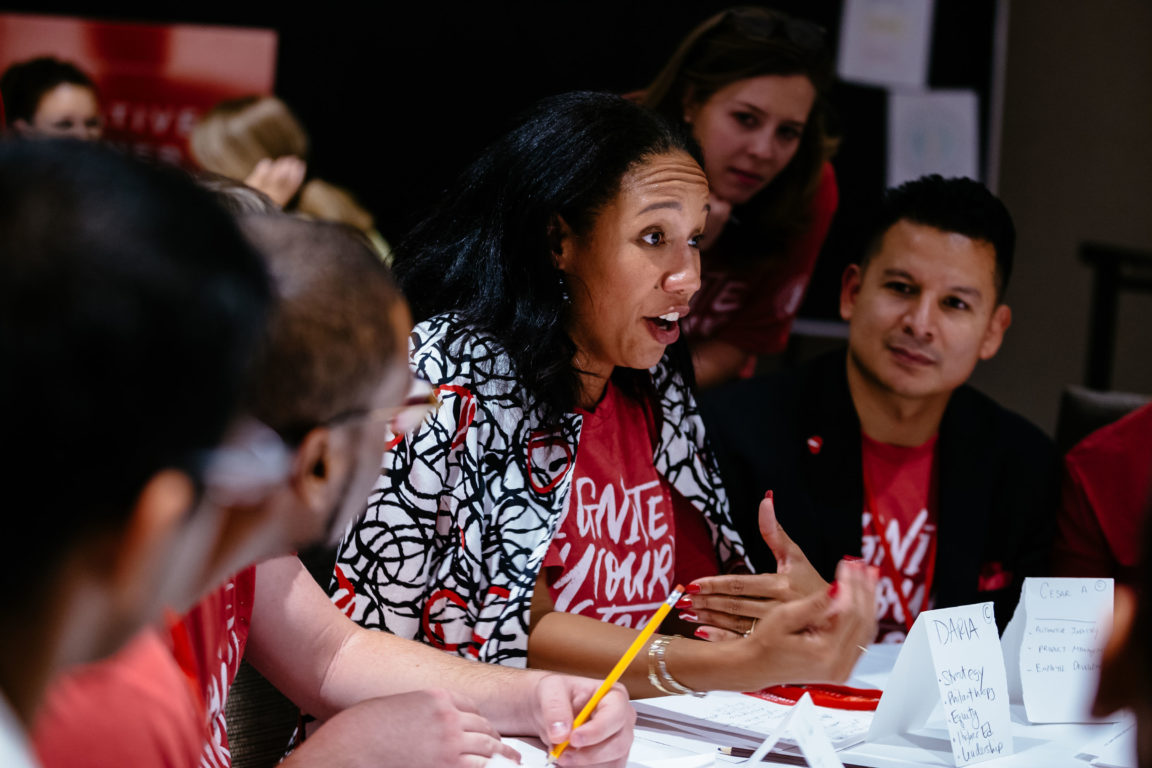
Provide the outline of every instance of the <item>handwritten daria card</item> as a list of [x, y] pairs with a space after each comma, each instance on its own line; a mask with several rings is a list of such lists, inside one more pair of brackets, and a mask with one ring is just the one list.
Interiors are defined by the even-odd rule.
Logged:
[[[888, 736], [905, 734], [923, 727], [937, 704], [941, 706], [949, 736], [955, 765], [963, 766], [1011, 754], [1013, 750], [1006, 676], [992, 602], [922, 612], [916, 620], [897, 659], [869, 731], [869, 739], [878, 741]], [[930, 674], [937, 685], [925, 684]]]
[[1111, 630], [1113, 607], [1113, 579], [1026, 578], [1020, 602], [1002, 640], [1012, 702], [1023, 701], [1029, 722], [1039, 723], [1092, 721], [1089, 713], [1099, 673], [1101, 654]]

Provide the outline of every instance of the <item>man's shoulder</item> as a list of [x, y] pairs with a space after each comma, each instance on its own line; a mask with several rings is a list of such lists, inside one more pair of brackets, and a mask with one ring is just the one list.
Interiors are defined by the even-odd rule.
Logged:
[[954, 392], [948, 406], [941, 432], [943, 439], [965, 438], [981, 440], [988, 447], [999, 447], [1013, 453], [1021, 451], [1040, 451], [1042, 456], [1055, 456], [1055, 446], [1053, 440], [1035, 424], [1020, 414], [1005, 407], [986, 394], [969, 385], [963, 385]]

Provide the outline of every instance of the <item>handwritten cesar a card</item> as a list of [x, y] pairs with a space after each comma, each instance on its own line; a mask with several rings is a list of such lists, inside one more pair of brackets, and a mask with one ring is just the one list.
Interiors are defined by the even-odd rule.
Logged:
[[[869, 740], [878, 740], [886, 736], [908, 733], [924, 726], [936, 704], [941, 704], [956, 766], [964, 766], [1013, 753], [1007, 686], [1003, 659], [992, 602], [923, 612], [918, 617], [902, 648], [873, 719]], [[926, 684], [929, 674], [937, 685]]]
[[1101, 654], [1111, 630], [1113, 606], [1113, 579], [1053, 578], [1026, 578], [1020, 603], [1004, 635], [1003, 646], [1013, 701], [1023, 701], [1029, 722], [1039, 723], [1092, 721], [1089, 713], [1099, 673]]

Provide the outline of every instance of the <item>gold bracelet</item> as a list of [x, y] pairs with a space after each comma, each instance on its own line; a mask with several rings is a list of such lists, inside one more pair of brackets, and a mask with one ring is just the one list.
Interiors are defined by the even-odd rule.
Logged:
[[661, 636], [651, 643], [648, 650], [649, 672], [648, 678], [653, 687], [669, 695], [690, 695], [696, 697], [701, 697], [705, 695], [705, 691], [697, 691], [686, 686], [675, 679], [668, 670], [665, 654], [667, 645], [674, 639], [668, 636]]
[[676, 695], [676, 692], [668, 689], [661, 682], [657, 670], [655, 653], [657, 649], [657, 645], [660, 645], [660, 652], [663, 653], [663, 647], [670, 639], [666, 637], [659, 637], [650, 644], [648, 652], [648, 678], [650, 685], [663, 693], [667, 695]]

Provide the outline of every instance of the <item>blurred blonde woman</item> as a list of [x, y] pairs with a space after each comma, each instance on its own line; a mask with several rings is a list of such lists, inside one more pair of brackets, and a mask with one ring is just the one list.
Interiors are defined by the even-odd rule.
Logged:
[[372, 215], [357, 203], [348, 191], [320, 179], [305, 180], [310, 139], [300, 122], [281, 100], [273, 96], [250, 96], [219, 103], [204, 115], [193, 131], [190, 144], [193, 158], [203, 169], [241, 181], [265, 194], [285, 210], [314, 218], [347, 224], [363, 232], [377, 252], [387, 260], [390, 256], [389, 246], [376, 229]]

